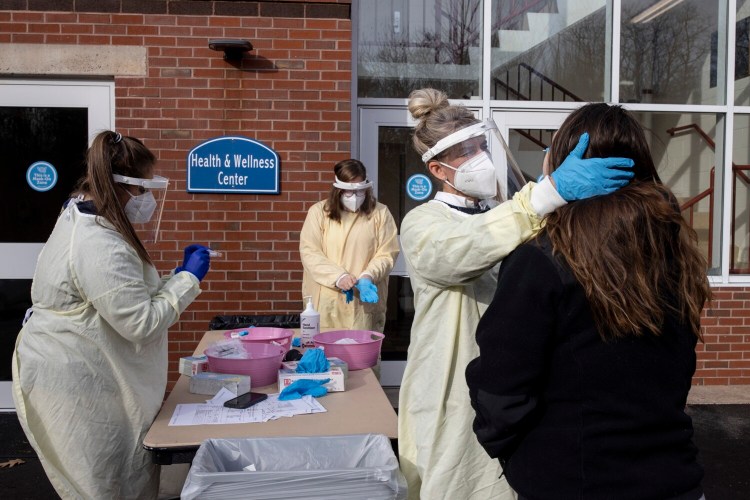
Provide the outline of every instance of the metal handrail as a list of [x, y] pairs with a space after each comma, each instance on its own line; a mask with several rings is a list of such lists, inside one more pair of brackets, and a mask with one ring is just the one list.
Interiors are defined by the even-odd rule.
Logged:
[[715, 167], [712, 167], [710, 171], [710, 179], [709, 188], [683, 203], [680, 207], [681, 213], [689, 209], [690, 210], [689, 214], [688, 223], [692, 229], [694, 225], [694, 221], [695, 205], [707, 197], [709, 198], [708, 240], [707, 251], [707, 258], [709, 265], [712, 261], [713, 235], [713, 208], [714, 204], [715, 176]]
[[669, 135], [674, 136], [678, 132], [690, 129], [694, 130], [709, 144], [711, 148], [715, 151], [715, 143], [706, 132], [702, 130], [698, 124], [694, 123], [687, 125], [678, 127], [674, 127], [666, 130]]
[[[522, 67], [528, 70], [531, 76], [531, 74], [536, 76], [553, 87], [559, 90], [566, 96], [570, 97], [574, 101], [582, 102], [584, 100], [567, 89], [551, 79], [531, 66], [523, 62], [519, 64], [519, 68]], [[543, 87], [540, 86], [540, 93], [543, 98]], [[554, 96], [554, 90], [553, 92], [553, 98]], [[544, 100], [541, 97], [540, 100]]]
[[[735, 254], [734, 250], [735, 236], [735, 229], [737, 209], [737, 181], [738, 177], [747, 187], [750, 187], [750, 178], [743, 172], [749, 170], [750, 170], [750, 165], [736, 165], [732, 163], [733, 178], [732, 179], [732, 207], [731, 230], [731, 254], [730, 273], [735, 274], [745, 274], [750, 273], [750, 268], [737, 269], [735, 265]], [[748, 237], [750, 240], [750, 226], [748, 229]]]
[[[750, 188], [750, 178], [745, 172], [750, 170], [750, 165], [738, 165], [731, 161], [732, 175], [732, 214], [730, 228], [730, 266], [729, 273], [734, 274], [745, 274], [750, 273], [750, 268], [744, 268], [740, 269], [735, 267], [736, 259], [734, 250], [736, 239], [735, 233], [737, 206], [737, 178]], [[689, 225], [693, 227], [693, 220], [694, 206], [703, 199], [710, 195], [709, 218], [708, 260], [710, 264], [712, 255], [713, 216], [714, 204], [714, 185], [715, 167], [711, 167], [710, 176], [710, 187], [684, 203], [681, 207], [681, 213], [690, 208]], [[707, 133], [696, 123], [690, 124], [665, 130], [669, 135], [674, 137], [676, 133], [688, 130], [697, 132], [707, 144], [715, 151], [715, 143]], [[748, 227], [748, 239], [750, 239], [750, 227]]]
[[[517, 67], [517, 81], [520, 87], [521, 77], [521, 70], [524, 69], [528, 71], [529, 96], [525, 96], [519, 89], [514, 88], [508, 83], [510, 80], [510, 70], [506, 68], [506, 81], [493, 77], [495, 88], [495, 96], [498, 95], [498, 87], [505, 89], [506, 100], [512, 95], [519, 100], [530, 100], [532, 96], [532, 76], [539, 78], [542, 83], [546, 83], [550, 85], [552, 89], [551, 94], [552, 100], [555, 100], [555, 89], [559, 90], [563, 95], [563, 101], [565, 101], [566, 97], [576, 101], [582, 102], [583, 100], [529, 65], [525, 63], [519, 63]], [[541, 131], [539, 138], [535, 137], [531, 129], [525, 130], [516, 130], [522, 135], [542, 148], [549, 146], [542, 141]], [[540, 100], [543, 100], [544, 94], [544, 84], [540, 85]]]
[[[585, 101], [575, 94], [526, 63], [520, 62], [516, 68], [516, 76], [519, 86], [522, 78], [521, 72], [522, 68], [528, 71], [529, 96], [524, 95], [519, 89], [514, 88], [508, 83], [510, 80], [510, 69], [505, 69], [506, 80], [504, 81], [497, 77], [493, 77], [494, 85], [503, 87], [506, 91], [506, 99], [512, 94], [521, 100], [531, 100], [532, 96], [532, 76], [537, 77], [541, 82], [546, 83], [552, 88], [551, 93], [551, 100], [555, 101], [555, 90], [559, 90], [563, 97], [561, 100], [565, 102], [568, 97], [571, 101], [581, 102]], [[544, 85], [540, 85], [540, 93], [539, 100], [544, 100]], [[496, 90], [495, 95], [499, 93]]]

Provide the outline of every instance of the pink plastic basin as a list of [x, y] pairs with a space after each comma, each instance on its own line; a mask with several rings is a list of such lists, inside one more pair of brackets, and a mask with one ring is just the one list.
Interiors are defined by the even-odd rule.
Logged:
[[247, 352], [247, 358], [217, 358], [215, 348], [208, 348], [203, 352], [208, 358], [209, 370], [213, 372], [232, 374], [250, 375], [251, 379], [251, 387], [262, 387], [276, 382], [278, 378], [278, 371], [281, 366], [282, 359], [286, 352], [284, 348], [275, 344], [252, 343], [244, 343], [243, 346]]
[[[319, 333], [313, 337], [315, 347], [324, 347], [326, 357], [338, 357], [347, 363], [349, 370], [357, 370], [375, 366], [379, 355], [384, 334], [378, 332], [365, 330], [338, 330]], [[357, 344], [338, 344], [334, 342], [346, 338], [357, 341]]]
[[275, 343], [284, 347], [286, 353], [291, 347], [294, 331], [290, 329], [271, 327], [254, 327], [250, 328], [243, 328], [226, 331], [223, 335], [229, 340], [233, 333], [247, 332], [248, 334], [237, 338], [244, 343], [255, 343], [270, 344]]

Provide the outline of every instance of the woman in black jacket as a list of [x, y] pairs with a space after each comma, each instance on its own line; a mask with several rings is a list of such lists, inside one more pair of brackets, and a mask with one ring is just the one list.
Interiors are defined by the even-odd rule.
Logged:
[[480, 355], [465, 370], [475, 414], [474, 432], [489, 455], [500, 460], [508, 480], [521, 499], [696, 500], [702, 497], [701, 481], [703, 474], [692, 439], [692, 422], [684, 410], [695, 367], [695, 346], [700, 337], [700, 313], [710, 294], [705, 261], [697, 249], [695, 234], [681, 217], [677, 201], [656, 172], [642, 128], [623, 108], [600, 103], [585, 105], [571, 114], [554, 137], [547, 164], [557, 166], [584, 131], [591, 137], [586, 157], [622, 156], [634, 159], [635, 179], [626, 187], [612, 194], [569, 203], [548, 216], [539, 236], [511, 253], [502, 264], [495, 297], [476, 329]]

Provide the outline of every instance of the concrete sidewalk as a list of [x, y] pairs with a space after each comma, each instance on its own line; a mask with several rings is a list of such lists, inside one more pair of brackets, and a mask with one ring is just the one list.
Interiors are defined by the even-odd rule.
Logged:
[[688, 405], [694, 404], [698, 405], [709, 404], [750, 404], [750, 385], [720, 386], [693, 386], [690, 391], [688, 398]]
[[[687, 413], [692, 417], [695, 431], [694, 440], [700, 451], [699, 459], [706, 470], [703, 485], [707, 500], [745, 500], [750, 498], [750, 476], [748, 472], [750, 461], [750, 386], [694, 386], [689, 395]], [[19, 458], [25, 463], [0, 469], [0, 497], [7, 499], [44, 500], [58, 498], [45, 475], [37, 457], [29, 445], [14, 413], [0, 413], [0, 463]], [[177, 498], [188, 469], [187, 463], [164, 467], [161, 498]], [[398, 389], [385, 389], [395, 408], [398, 404]]]

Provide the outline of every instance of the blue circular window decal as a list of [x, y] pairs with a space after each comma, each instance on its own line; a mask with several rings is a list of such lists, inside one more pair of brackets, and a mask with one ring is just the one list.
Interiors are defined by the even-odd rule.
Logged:
[[421, 174], [417, 174], [410, 176], [406, 183], [406, 187], [407, 195], [414, 200], [418, 201], [422, 201], [430, 197], [432, 190], [432, 183], [428, 176]]
[[32, 164], [28, 169], [26, 175], [27, 182], [32, 189], [39, 192], [44, 192], [50, 190], [56, 185], [58, 178], [57, 172], [53, 165], [44, 161], [39, 161]]

